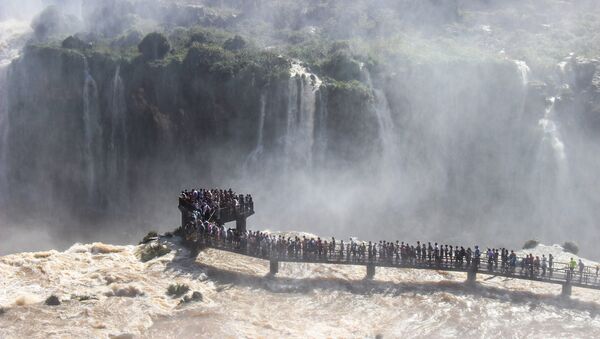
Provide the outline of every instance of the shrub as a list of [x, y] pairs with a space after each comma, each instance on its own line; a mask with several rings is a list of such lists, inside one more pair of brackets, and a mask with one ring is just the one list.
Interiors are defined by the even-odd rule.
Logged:
[[171, 296], [175, 298], [180, 297], [185, 294], [190, 290], [189, 286], [185, 284], [181, 284], [177, 283], [179, 284], [170, 284], [167, 290], [167, 295]]
[[150, 231], [143, 239], [141, 243], [139, 244], [144, 244], [156, 239], [158, 236], [157, 232], [153, 231]]
[[204, 44], [208, 43], [212, 43], [216, 42], [216, 39], [207, 31], [198, 31], [191, 34], [189, 38], [189, 46], [190, 46], [194, 43]]
[[154, 32], [149, 34], [142, 40], [138, 46], [138, 49], [145, 59], [150, 60], [155, 60], [164, 58], [166, 54], [170, 51], [170, 45], [166, 37], [160, 33]]
[[564, 243], [562, 247], [565, 252], [568, 252], [576, 255], [579, 251], [578, 245], [573, 242], [569, 241], [568, 241]]
[[539, 245], [539, 241], [535, 240], [529, 240], [527, 241], [526, 241], [522, 248], [525, 249], [532, 249], [538, 246]]
[[61, 304], [61, 303], [58, 297], [54, 295], [52, 295], [45, 300], [45, 304], [49, 306], [57, 306]]
[[223, 47], [225, 49], [231, 51], [237, 51], [242, 49], [245, 48], [246, 44], [247, 44], [245, 40], [240, 36], [239, 35], [235, 35], [234, 37], [229, 39], [224, 42]]
[[156, 243], [152, 243], [146, 245], [139, 250], [140, 259], [142, 262], [146, 262], [158, 257], [160, 257], [170, 253], [170, 249], [166, 246], [161, 244]]
[[87, 44], [79, 38], [75, 36], [70, 36], [63, 40], [61, 44], [62, 48], [71, 49], [83, 49], [87, 47]]
[[361, 77], [360, 63], [356, 60], [346, 51], [337, 51], [322, 63], [321, 68], [326, 74], [339, 81], [344, 81], [359, 80]]

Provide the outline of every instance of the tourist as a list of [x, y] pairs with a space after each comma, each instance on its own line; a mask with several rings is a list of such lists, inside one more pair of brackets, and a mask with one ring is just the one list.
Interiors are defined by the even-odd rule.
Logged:
[[542, 271], [542, 277], [545, 277], [546, 273], [547, 265], [547, 259], [545, 255], [542, 255], [541, 265]]

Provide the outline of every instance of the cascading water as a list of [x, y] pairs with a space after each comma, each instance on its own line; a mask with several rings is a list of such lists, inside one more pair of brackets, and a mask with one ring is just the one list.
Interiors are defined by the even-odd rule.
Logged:
[[87, 60], [84, 56], [84, 73], [83, 96], [83, 114], [84, 136], [84, 165], [86, 176], [85, 181], [88, 195], [90, 202], [94, 202], [96, 194], [98, 167], [97, 161], [99, 158], [99, 151], [101, 144], [101, 128], [99, 119], [100, 115], [98, 101], [98, 90], [97, 85], [90, 72], [89, 65]]
[[526, 62], [521, 60], [513, 60], [520, 74], [523, 84], [523, 85], [527, 85], [529, 81], [529, 77], [530, 69]]
[[366, 82], [369, 87], [373, 92], [375, 103], [374, 107], [379, 129], [379, 136], [382, 146], [383, 154], [386, 159], [390, 159], [387, 157], [395, 152], [394, 131], [394, 124], [388, 100], [384, 92], [373, 85], [372, 79], [370, 73], [367, 69], [363, 69]]
[[8, 154], [9, 150], [7, 145], [10, 131], [10, 123], [8, 113], [8, 86], [7, 81], [9, 66], [13, 60], [19, 56], [21, 48], [24, 43], [23, 37], [32, 29], [27, 21], [13, 20], [0, 21], [0, 205], [3, 201], [4, 196], [2, 193], [7, 191], [8, 177]]
[[324, 163], [326, 156], [326, 152], [328, 144], [328, 134], [327, 130], [328, 126], [327, 120], [328, 120], [327, 96], [321, 88], [317, 92], [317, 103], [318, 111], [316, 123], [317, 123], [317, 127], [315, 133], [315, 156], [316, 160], [320, 163]]
[[128, 159], [127, 144], [127, 136], [126, 107], [123, 81], [121, 75], [121, 70], [120, 65], [116, 68], [112, 83], [111, 100], [110, 104], [111, 116], [110, 124], [111, 130], [107, 153], [107, 171], [108, 181], [114, 188], [111, 196], [122, 196], [126, 189], [127, 179], [127, 163]]
[[7, 65], [0, 65], [0, 206], [3, 202], [4, 196], [1, 192], [6, 192], [6, 190], [8, 179], [7, 175], [8, 167], [7, 161], [8, 153], [8, 149], [7, 145], [10, 128], [9, 124], [7, 96], [7, 72], [8, 68]]
[[250, 154], [247, 159], [244, 167], [247, 168], [251, 164], [256, 163], [260, 158], [263, 152], [264, 148], [264, 127], [266, 115], [266, 110], [267, 96], [264, 92], [260, 95], [259, 110], [259, 117], [257, 135], [257, 142], [254, 150]]
[[298, 62], [293, 61], [290, 71], [286, 134], [284, 140], [284, 155], [287, 163], [287, 167], [291, 168], [297, 165], [305, 166], [311, 169], [313, 157], [313, 147], [315, 143], [315, 116], [317, 100], [316, 101], [317, 93], [322, 83], [318, 77], [310, 72]]
[[539, 125], [542, 129], [544, 134], [543, 141], [551, 146], [556, 160], [559, 163], [565, 161], [566, 157], [564, 144], [561, 139], [559, 131], [557, 125], [553, 119], [555, 103], [557, 98], [551, 96], [548, 100], [549, 104], [545, 111], [544, 117], [538, 121]]

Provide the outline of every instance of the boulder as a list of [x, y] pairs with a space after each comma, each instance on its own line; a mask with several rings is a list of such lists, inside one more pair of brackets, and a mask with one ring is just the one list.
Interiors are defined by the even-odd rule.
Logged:
[[59, 306], [61, 303], [58, 297], [54, 295], [52, 295], [45, 300], [45, 305], [50, 306]]

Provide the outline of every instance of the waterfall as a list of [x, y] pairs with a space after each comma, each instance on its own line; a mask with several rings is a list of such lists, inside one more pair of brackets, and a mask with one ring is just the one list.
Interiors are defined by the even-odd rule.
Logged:
[[84, 72], [83, 95], [83, 114], [84, 136], [84, 166], [86, 175], [86, 179], [85, 177], [87, 192], [92, 203], [95, 199], [97, 183], [97, 173], [98, 167], [97, 161], [99, 157], [99, 148], [101, 145], [101, 136], [100, 115], [98, 103], [98, 92], [97, 85], [90, 72], [89, 65], [86, 58], [84, 56]]
[[264, 92], [260, 95], [259, 110], [259, 117], [257, 135], [257, 140], [256, 145], [253, 151], [251, 152], [246, 160], [245, 167], [258, 161], [263, 152], [264, 146], [264, 138], [263, 133], [266, 115], [266, 106], [267, 98]]
[[526, 62], [521, 60], [513, 60], [520, 74], [522, 81], [523, 85], [527, 85], [529, 82], [529, 77], [530, 69]]
[[557, 125], [553, 119], [555, 103], [557, 98], [551, 97], [547, 99], [549, 103], [545, 110], [544, 117], [538, 121], [538, 125], [542, 128], [544, 135], [543, 142], [548, 143], [551, 147], [553, 151], [555, 158], [559, 163], [565, 161], [566, 157], [564, 144], [561, 139], [558, 129]]
[[317, 105], [318, 109], [317, 122], [317, 128], [315, 132], [315, 152], [316, 158], [319, 163], [324, 163], [326, 156], [326, 152], [328, 144], [328, 133], [327, 129], [328, 123], [327, 124], [328, 117], [327, 96], [321, 88], [317, 93]]
[[1, 192], [6, 192], [8, 185], [8, 144], [8, 137], [10, 130], [8, 113], [7, 78], [7, 74], [8, 68], [6, 64], [0, 66], [0, 206], [3, 201], [4, 196]]
[[116, 68], [112, 83], [110, 107], [110, 127], [111, 131], [107, 153], [107, 171], [108, 181], [114, 188], [111, 196], [121, 196], [125, 189], [127, 184], [127, 163], [128, 159], [127, 144], [128, 139], [127, 134], [126, 107], [123, 81], [120, 72], [120, 64]]
[[311, 73], [297, 61], [293, 61], [290, 71], [288, 107], [287, 109], [286, 132], [284, 140], [284, 153], [288, 168], [299, 166], [311, 168], [313, 159], [313, 147], [315, 143], [315, 117], [317, 102], [317, 93], [322, 83], [320, 79], [315, 75]]
[[366, 82], [369, 87], [373, 92], [375, 102], [374, 109], [378, 124], [379, 130], [379, 136], [383, 150], [384, 156], [389, 155], [394, 153], [395, 144], [394, 139], [394, 124], [390, 107], [385, 93], [380, 89], [376, 88], [373, 84], [371, 76], [368, 70], [364, 69], [364, 74]]

